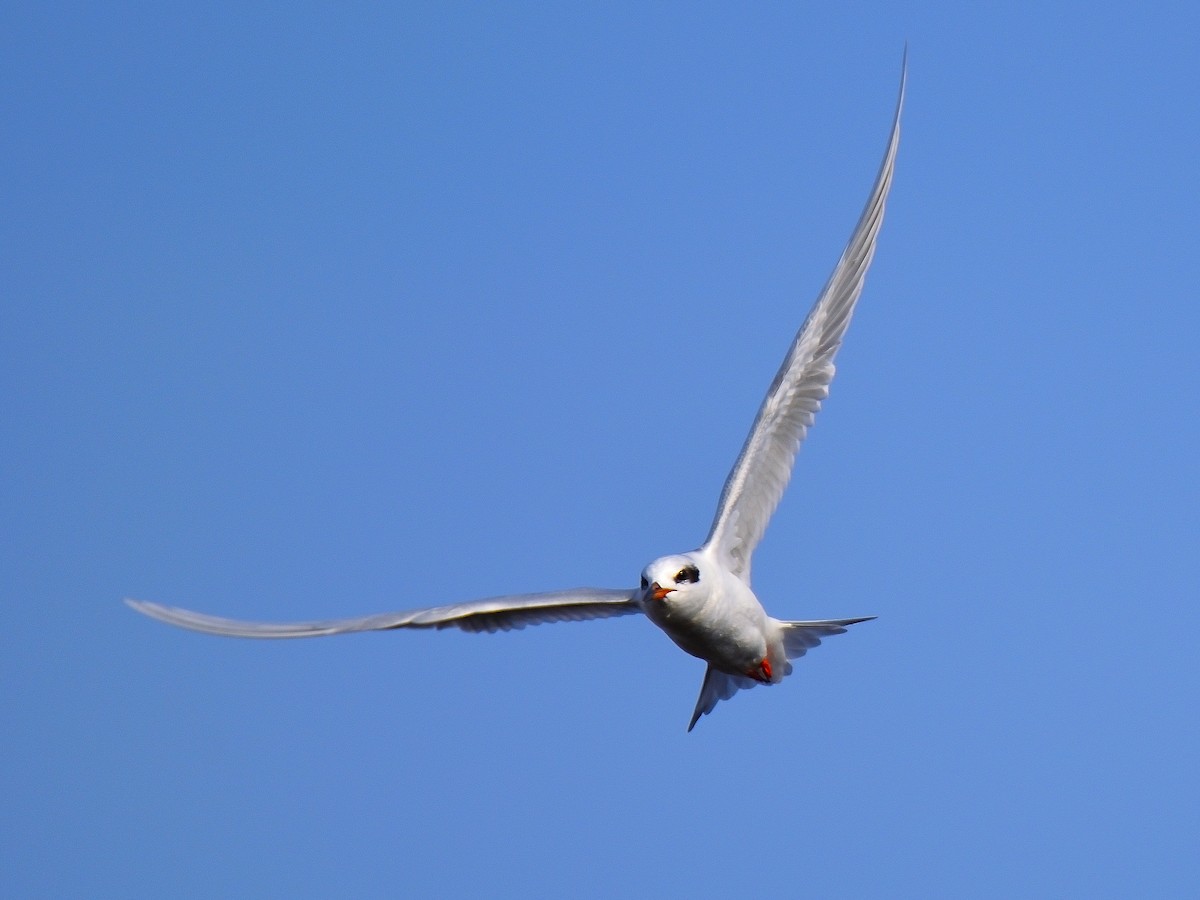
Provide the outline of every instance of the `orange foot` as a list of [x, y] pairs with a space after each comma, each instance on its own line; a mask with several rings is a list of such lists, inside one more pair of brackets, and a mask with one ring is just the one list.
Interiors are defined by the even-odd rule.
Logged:
[[772, 676], [772, 668], [768, 658], [764, 657], [759, 664], [757, 669], [752, 669], [746, 673], [748, 676], [764, 683], [770, 683]]

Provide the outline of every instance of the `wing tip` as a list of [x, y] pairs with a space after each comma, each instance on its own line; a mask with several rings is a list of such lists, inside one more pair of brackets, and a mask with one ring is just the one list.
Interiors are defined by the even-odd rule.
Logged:
[[129, 596], [122, 598], [122, 602], [131, 609], [137, 612], [152, 618], [158, 618], [156, 613], [167, 609], [161, 605], [148, 601], [140, 600]]
[[852, 625], [875, 620], [879, 617], [875, 615], [859, 617], [842, 620], [842, 625], [847, 626]]

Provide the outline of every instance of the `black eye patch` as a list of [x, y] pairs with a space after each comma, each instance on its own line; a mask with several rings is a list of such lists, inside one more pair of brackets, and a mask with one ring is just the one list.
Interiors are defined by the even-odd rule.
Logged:
[[647, 588], [649, 584], [648, 580], [645, 576], [641, 576], [640, 585], [643, 590]]
[[675, 576], [676, 583], [697, 583], [700, 579], [700, 574], [697, 567], [690, 565], [680, 570]]

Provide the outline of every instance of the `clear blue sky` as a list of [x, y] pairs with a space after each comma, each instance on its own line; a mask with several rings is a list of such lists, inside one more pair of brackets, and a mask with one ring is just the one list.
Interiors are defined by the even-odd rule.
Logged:
[[[1200, 879], [1200, 602], [1198, 151], [1200, 147], [1200, 12], [1185, 4], [815, 4], [270, 5], [9, 4], [0, 29], [0, 290], [0, 584], [6, 617], [0, 647], [0, 892], [10, 897], [425, 896], [1193, 896]], [[875, 263], [832, 389], [755, 563], [757, 593], [779, 617], [880, 616], [812, 652], [783, 686], [742, 694], [684, 733], [704, 668], [640, 618], [532, 628], [516, 634], [396, 633], [277, 643], [223, 640], [173, 630], [128, 611], [125, 594], [244, 618], [336, 617], [575, 584], [631, 586], [648, 559], [698, 545], [761, 395], [856, 220], [884, 147], [905, 40], [910, 46], [909, 94], [896, 180]]]

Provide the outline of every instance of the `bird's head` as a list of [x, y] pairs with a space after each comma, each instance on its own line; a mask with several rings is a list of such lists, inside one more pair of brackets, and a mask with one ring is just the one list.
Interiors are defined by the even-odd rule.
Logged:
[[645, 603], [658, 603], [670, 600], [684, 599], [700, 590], [702, 575], [699, 560], [692, 554], [683, 554], [659, 558], [646, 566], [642, 573], [640, 586]]

